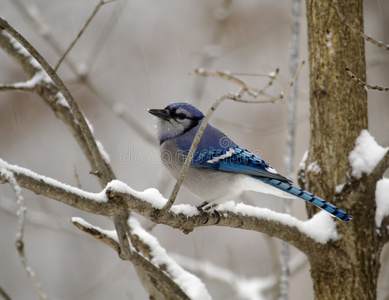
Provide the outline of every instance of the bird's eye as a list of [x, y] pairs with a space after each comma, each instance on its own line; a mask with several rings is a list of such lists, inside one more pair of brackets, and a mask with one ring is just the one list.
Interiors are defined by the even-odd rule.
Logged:
[[180, 120], [184, 120], [186, 117], [186, 115], [182, 113], [177, 113], [179, 114], [176, 114], [175, 118]]

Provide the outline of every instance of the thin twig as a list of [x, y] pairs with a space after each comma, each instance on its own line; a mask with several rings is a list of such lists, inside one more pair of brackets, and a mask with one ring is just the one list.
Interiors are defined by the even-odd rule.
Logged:
[[386, 44], [381, 41], [378, 41], [366, 34], [364, 32], [357, 28], [348, 21], [341, 12], [339, 8], [338, 2], [337, 0], [333, 0], [332, 3], [336, 10], [338, 15], [342, 22], [343, 22], [353, 31], [361, 36], [366, 40], [375, 45], [379, 47], [384, 48], [387, 50], [389, 50], [389, 44]]
[[37, 293], [40, 299], [47, 299], [47, 297], [31, 266], [27, 263], [27, 258], [24, 251], [24, 241], [23, 241], [26, 216], [26, 208], [24, 203], [24, 199], [22, 195], [22, 190], [14, 176], [14, 174], [8, 170], [2, 168], [1, 173], [5, 174], [5, 177], [7, 181], [11, 186], [16, 196], [17, 210], [16, 214], [18, 218], [16, 238], [15, 245], [19, 255], [19, 258], [25, 270]]
[[12, 84], [0, 84], [0, 91], [6, 91], [23, 92], [35, 92], [36, 90], [36, 86], [33, 87], [20, 85], [21, 86], [19, 86]]
[[65, 52], [61, 57], [57, 63], [54, 69], [54, 71], [57, 71], [59, 67], [62, 62], [66, 57], [73, 47], [77, 42], [80, 38], [83, 33], [86, 29], [87, 27], [93, 19], [101, 7], [102, 6], [105, 4], [115, 1], [116, 0], [100, 0], [98, 4], [96, 6], [92, 13], [89, 17], [85, 23], [83, 27], [78, 34], [71, 44], [69, 46]]
[[11, 297], [6, 293], [4, 289], [0, 286], [0, 294], [3, 298], [5, 300], [11, 300]]
[[[277, 67], [276, 71], [270, 74], [261, 74], [239, 73], [229, 73], [229, 72], [209, 70], [201, 68], [197, 68], [199, 69], [195, 69], [194, 74], [200, 76], [212, 76], [220, 78], [240, 86], [242, 88], [251, 96], [255, 98], [259, 96], [259, 95], [263, 95], [269, 97], [273, 97], [265, 93], [265, 90], [271, 86], [275, 80], [279, 72], [279, 70]], [[266, 86], [260, 90], [249, 86], [242, 80], [235, 76], [257, 76], [268, 77], [270, 80]]]
[[195, 152], [200, 142], [201, 138], [211, 116], [216, 109], [224, 100], [229, 99], [234, 96], [229, 94], [221, 97], [214, 103], [205, 116], [194, 138], [191, 146], [177, 180], [168, 201], [165, 206], [161, 212], [163, 214], [170, 210], [170, 209], [174, 203], [187, 171], [191, 162]]
[[[118, 1], [116, 6], [109, 19], [100, 33], [97, 40], [91, 48], [91, 50], [86, 60], [85, 64], [87, 68], [88, 74], [93, 67], [93, 64], [95, 64], [100, 53], [106, 43], [107, 38], [109, 37], [112, 31], [120, 19], [122, 13], [126, 11], [125, 8], [129, 1]], [[81, 74], [85, 76], [87, 74]]]
[[82, 189], [82, 185], [80, 181], [79, 175], [77, 170], [76, 165], [73, 165], [74, 172], [74, 176], [76, 180], [77, 186], [80, 189]]
[[[203, 48], [202, 55], [198, 64], [202, 68], [211, 68], [214, 62], [218, 57], [220, 44], [222, 38], [225, 33], [225, 27], [228, 21], [230, 14], [230, 8], [233, 0], [224, 0], [220, 2], [220, 6], [215, 9], [213, 14], [215, 22], [213, 23], [211, 31], [213, 29], [211, 41]], [[202, 99], [203, 94], [206, 81], [202, 78], [196, 78], [193, 87], [194, 99], [198, 104]]]
[[368, 89], [382, 91], [389, 91], [389, 87], [377, 86], [373, 86], [367, 83], [361, 79], [355, 76], [351, 70], [347, 67], [345, 69], [348, 74], [357, 84], [362, 85], [366, 88]]
[[[70, 230], [68, 222], [64, 220], [57, 215], [44, 213], [34, 209], [30, 208], [28, 210], [28, 214], [26, 214], [26, 224], [31, 224], [35, 226], [51, 230], [58, 232], [59, 231], [69, 234], [73, 235], [82, 236], [81, 232], [76, 232], [71, 228]], [[14, 201], [11, 201], [11, 199], [2, 195], [0, 203], [0, 211], [7, 214], [11, 217], [18, 217], [15, 214], [16, 204], [14, 205]]]

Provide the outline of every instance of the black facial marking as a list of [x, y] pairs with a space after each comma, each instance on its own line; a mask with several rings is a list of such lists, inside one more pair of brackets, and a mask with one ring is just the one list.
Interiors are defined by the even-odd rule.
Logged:
[[199, 121], [203, 118], [203, 116], [199, 117], [195, 117], [195, 116], [190, 117], [184, 113], [178, 112], [177, 113], [177, 108], [169, 108], [167, 106], [167, 109], [169, 109], [170, 117], [176, 121], [179, 122], [185, 120], [185, 119], [190, 120], [189, 127], [188, 125], [182, 133], [183, 134], [187, 132], [198, 125]]

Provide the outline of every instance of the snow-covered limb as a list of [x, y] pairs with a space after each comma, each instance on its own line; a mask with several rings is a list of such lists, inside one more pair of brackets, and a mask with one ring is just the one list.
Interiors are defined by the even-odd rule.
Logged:
[[[381, 226], [382, 222], [385, 217], [389, 217], [389, 179], [385, 178], [377, 182], [376, 191], [376, 206], [377, 204], [375, 219], [377, 228], [381, 228]], [[389, 232], [389, 228], [387, 228], [388, 230]]]
[[177, 285], [181, 287], [186, 294], [192, 299], [202, 299], [206, 300], [211, 298], [202, 281], [192, 274], [186, 271], [171, 258], [167, 254], [165, 249], [161, 246], [156, 238], [140, 226], [139, 222], [132, 217], [129, 221], [132, 234], [138, 237], [138, 244], [134, 247], [140, 246], [140, 249], [144, 249], [144, 245], [151, 248], [148, 248], [144, 254], [142, 250], [142, 255], [150, 259], [153, 264], [163, 268], [166, 273], [170, 276]]
[[389, 148], [384, 148], [377, 144], [377, 143], [367, 130], [363, 130], [360, 134], [356, 141], [356, 144], [354, 148], [350, 153], [349, 158], [352, 169], [352, 174], [355, 178], [360, 179], [365, 175], [372, 180], [372, 184], [376, 183], [375, 197], [376, 205], [375, 221], [377, 228], [381, 228], [383, 222], [385, 218], [389, 218], [389, 200], [388, 196], [389, 188], [389, 179], [385, 178], [381, 179], [384, 173], [389, 167]]
[[[0, 159], [1, 169], [11, 171], [19, 185], [34, 192], [48, 197], [85, 211], [96, 214], [108, 216], [114, 216], [131, 211], [138, 213], [160, 224], [164, 224], [181, 230], [187, 233], [200, 226], [209, 226], [215, 224], [217, 220], [216, 215], [210, 215], [208, 223], [204, 224], [205, 217], [200, 214], [195, 207], [184, 204], [173, 206], [171, 210], [165, 214], [159, 214], [167, 200], [155, 189], [148, 189], [143, 192], [135, 191], [124, 183], [116, 180], [110, 182], [101, 193], [92, 193], [64, 184], [53, 179], [35, 173], [27, 169], [9, 164]], [[265, 233], [271, 236], [277, 237], [290, 243], [304, 252], [308, 251], [311, 242], [323, 244], [338, 239], [335, 221], [323, 211], [307, 221], [301, 221], [289, 215], [275, 212], [268, 209], [249, 206], [241, 203], [236, 205], [232, 202], [219, 206], [220, 222], [216, 225], [256, 231]], [[6, 181], [5, 175], [1, 171], [0, 179]]]
[[259, 300], [267, 299], [266, 294], [278, 284], [278, 280], [276, 275], [272, 275], [262, 278], [244, 278], [227, 269], [217, 266], [210, 262], [203, 260], [194, 259], [177, 254], [172, 255], [172, 257], [185, 268], [195, 273], [204, 278], [207, 278], [211, 280], [220, 282], [225, 285], [230, 289], [235, 292], [234, 299]]
[[[129, 221], [132, 234], [137, 237], [132, 250], [136, 263], [151, 264], [158, 270], [153, 275], [156, 280], [164, 282], [166, 275], [176, 283], [176, 289], [175, 293], [176, 299], [187, 299], [186, 296], [191, 299], [206, 300], [211, 298], [204, 284], [194, 275], [186, 271], [171, 258], [169, 256], [164, 248], [159, 243], [157, 239], [148, 232], [142, 228], [137, 220], [131, 218]], [[115, 251], [119, 251], [118, 237], [115, 230], [111, 231], [102, 229], [92, 225], [80, 218], [72, 217], [72, 223], [80, 229], [113, 248]]]
[[[194, 259], [178, 254], [170, 254], [180, 265], [204, 278], [220, 282], [226, 285], [230, 289], [235, 292], [234, 298], [238, 299], [255, 300], [260, 300], [272, 298], [269, 295], [273, 289], [274, 294], [278, 293], [276, 289], [278, 282], [278, 277], [275, 273], [265, 277], [246, 278], [236, 274], [230, 270], [217, 266], [212, 263], [205, 260]], [[301, 254], [293, 258], [289, 263], [290, 276], [292, 275], [300, 270], [308, 261], [305, 255]]]
[[365, 174], [369, 175], [383, 159], [388, 156], [389, 148], [384, 148], [377, 144], [377, 143], [367, 130], [362, 130], [362, 131], [356, 141], [354, 149], [350, 152], [349, 157], [350, 164], [352, 168], [352, 174], [355, 178], [360, 179], [364, 173]]

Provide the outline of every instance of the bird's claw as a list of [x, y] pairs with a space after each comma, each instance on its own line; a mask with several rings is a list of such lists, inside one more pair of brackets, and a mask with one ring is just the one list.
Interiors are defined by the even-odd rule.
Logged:
[[[198, 211], [199, 211], [202, 216], [206, 217], [206, 220], [202, 223], [204, 224], [208, 223], [209, 219], [209, 212], [204, 211], [203, 207], [204, 208], [207, 204], [208, 206], [208, 202], [204, 201], [206, 202], [204, 202], [196, 207]], [[220, 221], [220, 214], [217, 210], [213, 210], [213, 214], [216, 216], [217, 220], [215, 223], [215, 225], [219, 223]]]
[[209, 203], [207, 202], [203, 202], [203, 203], [197, 206], [196, 205], [197, 210], [201, 213], [200, 214], [206, 218], [204, 222], [202, 223], [205, 224], [208, 222], [209, 218], [209, 214], [203, 210], [203, 207]]

